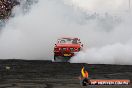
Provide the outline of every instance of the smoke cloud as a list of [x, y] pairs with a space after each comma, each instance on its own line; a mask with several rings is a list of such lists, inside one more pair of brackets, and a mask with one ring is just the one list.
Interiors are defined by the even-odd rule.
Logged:
[[128, 3], [123, 0], [113, 0], [106, 2], [106, 0], [100, 0], [100, 2], [97, 0], [43, 0], [39, 0], [38, 3], [32, 5], [30, 9], [26, 11], [26, 14], [21, 14], [24, 12], [21, 6], [14, 8], [15, 17], [10, 19], [6, 24], [6, 26], [1, 30], [0, 39], [0, 59], [30, 59], [53, 60], [53, 49], [55, 42], [56, 44], [56, 39], [62, 36], [66, 36], [79, 37], [84, 45], [84, 51], [82, 51], [76, 56], [71, 59], [71, 63], [80, 63], [84, 62], [86, 63], [109, 64], [132, 64], [131, 60], [132, 56], [131, 54], [132, 50], [132, 35], [131, 25], [132, 19], [130, 11], [128, 8]]

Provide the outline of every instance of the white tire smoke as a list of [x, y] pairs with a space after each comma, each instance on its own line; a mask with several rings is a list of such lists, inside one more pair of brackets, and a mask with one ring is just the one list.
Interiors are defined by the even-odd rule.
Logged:
[[[116, 0], [116, 4], [114, 0], [113, 2], [113, 7], [109, 8], [109, 7], [104, 8], [105, 6], [106, 5], [102, 4], [103, 0], [100, 3], [98, 0], [94, 0], [91, 5], [90, 7], [86, 7], [88, 2], [88, 0], [83, 4], [85, 1], [80, 0], [76, 0], [76, 2], [74, 2], [75, 0], [69, 1], [71, 0], [39, 0], [37, 4], [34, 4], [28, 13], [23, 15], [20, 10], [21, 10], [21, 6], [20, 9], [15, 9], [14, 12], [16, 14], [15, 17], [10, 19], [6, 25], [1, 31], [0, 38], [0, 58], [3, 59], [36, 59], [49, 60], [53, 59], [53, 48], [57, 38], [62, 36], [66, 36], [79, 37], [84, 45], [88, 48], [85, 52], [81, 52], [76, 56], [71, 59], [71, 62], [81, 63], [80, 62], [90, 63], [95, 64], [93, 63], [102, 64], [132, 64], [131, 61], [132, 55], [130, 54], [132, 51], [132, 41], [131, 43], [132, 37], [132, 29], [131, 31], [132, 26], [132, 24], [131, 26], [132, 20], [131, 13], [128, 13], [127, 3], [122, 0]], [[100, 6], [101, 4], [101, 9], [96, 9]], [[81, 5], [77, 2], [82, 2]], [[107, 4], [109, 4], [108, 1]]]

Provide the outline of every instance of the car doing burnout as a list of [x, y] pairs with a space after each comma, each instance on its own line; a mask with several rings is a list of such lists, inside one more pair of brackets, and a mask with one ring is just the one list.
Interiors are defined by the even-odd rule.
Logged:
[[82, 48], [83, 46], [83, 44], [81, 44], [80, 39], [76, 38], [65, 38], [67, 37], [58, 39], [56, 45], [55, 43], [54, 52], [54, 61], [58, 60], [56, 59], [68, 61], [71, 57], [75, 55], [75, 53], [79, 52]]

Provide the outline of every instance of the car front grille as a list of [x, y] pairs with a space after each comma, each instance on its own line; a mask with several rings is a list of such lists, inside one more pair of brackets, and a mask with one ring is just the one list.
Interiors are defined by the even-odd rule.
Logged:
[[62, 48], [62, 51], [69, 51], [73, 52], [74, 50], [74, 48]]

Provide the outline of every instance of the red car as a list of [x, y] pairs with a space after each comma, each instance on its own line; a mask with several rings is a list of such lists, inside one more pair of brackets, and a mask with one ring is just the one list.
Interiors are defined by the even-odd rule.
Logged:
[[82, 45], [79, 38], [72, 38], [64, 37], [62, 38], [61, 38], [57, 40], [57, 44], [55, 44], [54, 51], [54, 61], [61, 60], [61, 61], [65, 60], [63, 61], [68, 61], [71, 57], [75, 55], [75, 53], [79, 52], [82, 48], [83, 47], [83, 43]]

